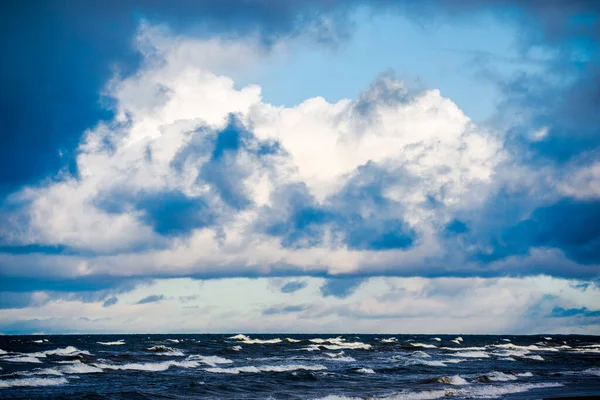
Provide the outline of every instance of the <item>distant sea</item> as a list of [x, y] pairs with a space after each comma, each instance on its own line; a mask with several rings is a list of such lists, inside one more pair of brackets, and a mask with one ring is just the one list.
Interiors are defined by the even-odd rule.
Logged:
[[242, 335], [166, 335], [145, 334], [141, 335], [92, 335], [0, 336], [0, 399], [324, 399], [536, 399], [600, 395], [600, 337], [578, 336], [540, 336], [438, 335]]

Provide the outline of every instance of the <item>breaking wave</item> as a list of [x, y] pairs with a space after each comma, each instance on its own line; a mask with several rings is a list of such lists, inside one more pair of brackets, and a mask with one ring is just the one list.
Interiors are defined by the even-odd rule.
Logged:
[[249, 373], [272, 372], [285, 372], [301, 370], [312, 371], [318, 371], [328, 369], [324, 366], [320, 365], [312, 365], [290, 364], [292, 365], [268, 366], [250, 366], [227, 368], [209, 368], [203, 369], [207, 372], [229, 374]]

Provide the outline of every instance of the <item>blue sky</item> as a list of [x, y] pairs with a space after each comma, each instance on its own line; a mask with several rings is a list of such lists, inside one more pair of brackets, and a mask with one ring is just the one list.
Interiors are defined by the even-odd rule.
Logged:
[[0, 67], [2, 125], [0, 140], [0, 333], [138, 332], [253, 332], [600, 333], [600, 123], [599, 6], [589, 1], [412, 1], [186, 2], [132, 1], [107, 3], [64, 1], [3, 5], [1, 23], [8, 28], [1, 42], [10, 56]]

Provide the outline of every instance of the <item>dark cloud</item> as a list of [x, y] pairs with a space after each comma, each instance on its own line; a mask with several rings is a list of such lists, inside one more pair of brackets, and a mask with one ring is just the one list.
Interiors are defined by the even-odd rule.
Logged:
[[548, 316], [552, 318], [556, 318], [579, 317], [600, 317], [600, 310], [593, 311], [588, 309], [587, 307], [565, 309], [561, 307], [554, 307], [552, 311]]
[[524, 255], [533, 247], [541, 247], [556, 248], [562, 250], [568, 258], [582, 264], [600, 264], [600, 202], [592, 201], [586, 202], [570, 200], [563, 200], [555, 204], [535, 209], [530, 217], [504, 230], [497, 236], [491, 238], [493, 248], [492, 252], [481, 253], [477, 256], [485, 262], [492, 261], [514, 255]]
[[141, 299], [135, 304], [145, 304], [158, 302], [162, 301], [166, 299], [164, 295], [150, 295], [146, 297]]
[[325, 297], [331, 296], [339, 298], [345, 298], [351, 295], [365, 280], [364, 278], [330, 278], [320, 287], [321, 294]]
[[307, 282], [301, 281], [293, 281], [285, 284], [281, 287], [281, 292], [284, 293], [293, 293], [306, 287], [307, 286]]
[[109, 307], [116, 304], [118, 301], [118, 299], [117, 298], [113, 296], [104, 301], [103, 306], [104, 307]]
[[402, 205], [391, 201], [382, 194], [386, 186], [399, 180], [392, 173], [370, 162], [357, 170], [354, 175], [340, 191], [326, 200], [323, 204], [319, 204], [304, 183], [287, 184], [272, 194], [272, 207], [265, 207], [257, 225], [257, 229], [270, 235], [280, 237], [282, 246], [292, 248], [304, 248], [317, 246], [323, 243], [326, 227], [331, 230], [339, 244], [354, 250], [372, 250], [379, 251], [411, 248], [417, 234], [397, 215], [401, 215]]
[[279, 305], [276, 306], [265, 308], [262, 312], [263, 315], [270, 315], [285, 314], [296, 313], [301, 312], [306, 310], [311, 307], [308, 305]]

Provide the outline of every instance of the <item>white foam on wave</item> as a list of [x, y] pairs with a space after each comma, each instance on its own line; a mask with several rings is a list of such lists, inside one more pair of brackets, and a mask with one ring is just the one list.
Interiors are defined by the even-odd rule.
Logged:
[[360, 368], [356, 370], [357, 373], [368, 374], [375, 374], [375, 371], [373, 369], [367, 368]]
[[75, 363], [66, 365], [60, 367], [60, 372], [67, 374], [80, 374], [97, 373], [101, 373], [104, 371], [100, 368], [92, 365], [85, 364], [80, 362]]
[[151, 363], [139, 363], [117, 364], [113, 364], [101, 363], [95, 364], [93, 365], [101, 369], [118, 370], [134, 370], [143, 371], [158, 372], [167, 370], [171, 367], [190, 368], [195, 368], [199, 366], [199, 363], [195, 361], [163, 361], [165, 362]]
[[8, 354], [7, 353], [5, 350], [1, 349], [0, 350], [0, 355]]
[[600, 376], [600, 368], [596, 367], [597, 368], [590, 368], [582, 371], [582, 375], [583, 374], [587, 375]]
[[369, 344], [367, 344], [360, 342], [339, 342], [336, 344], [327, 344], [323, 343], [319, 344], [313, 344], [303, 348], [300, 350], [313, 351], [318, 351], [323, 349], [332, 350], [342, 350], [346, 349], [365, 350], [369, 350], [373, 347]]
[[275, 372], [285, 372], [301, 370], [312, 371], [318, 371], [328, 369], [324, 366], [320, 365], [312, 365], [292, 364], [287, 365], [271, 366], [250, 366], [230, 368], [207, 368], [203, 370], [213, 373], [233, 374], [246, 373]]
[[193, 355], [188, 356], [188, 360], [198, 361], [202, 363], [210, 366], [215, 367], [220, 364], [231, 364], [233, 360], [231, 360], [217, 356], [211, 356]]
[[0, 388], [21, 387], [27, 387], [50, 386], [55, 386], [64, 384], [68, 383], [67, 379], [60, 377], [62, 378], [28, 378], [16, 379], [0, 380]]
[[353, 357], [345, 356], [344, 352], [340, 351], [339, 353], [325, 353], [325, 355], [336, 361], [345, 362], [354, 362], [356, 361]]
[[[557, 383], [540, 383], [536, 384], [510, 384], [499, 386], [487, 385], [483, 386], [471, 386], [468, 388], [450, 388], [443, 390], [405, 391], [386, 397], [379, 398], [379, 400], [431, 400], [443, 398], [461, 397], [466, 398], [482, 399], [499, 398], [505, 395], [526, 392], [532, 390], [545, 388], [560, 387], [564, 385]], [[355, 397], [349, 397], [341, 395], [330, 395], [317, 400], [360, 400], [363, 398]]]
[[552, 340], [552, 337], [544, 337], [545, 340]]
[[180, 343], [180, 340], [176, 339], [166, 339], [166, 341], [168, 341], [172, 343]]
[[440, 349], [444, 350], [453, 351], [484, 351], [488, 348], [484, 347], [441, 347]]
[[103, 345], [107, 346], [124, 345], [126, 344], [124, 340], [123, 339], [119, 339], [121, 340], [110, 342], [97, 342], [95, 343]]
[[407, 365], [422, 365], [436, 367], [447, 367], [447, 364], [453, 364], [468, 361], [464, 359], [444, 360], [427, 360], [416, 358], [414, 359], [410, 359], [406, 360]]
[[425, 352], [421, 351], [416, 351], [410, 354], [412, 355], [410, 356], [414, 357], [427, 358], [431, 358], [431, 356]]
[[535, 345], [522, 346], [511, 343], [504, 344], [500, 344], [485, 346], [500, 349], [505, 349], [523, 351], [541, 351], [556, 352], [561, 351], [557, 348], [553, 347], [548, 347], [546, 346], [542, 347]]
[[515, 376], [520, 377], [531, 377], [534, 375], [530, 372], [525, 372], [523, 373], [519, 373], [515, 374]]
[[154, 346], [146, 349], [149, 351], [154, 352], [155, 355], [166, 356], [175, 356], [179, 357], [181, 356], [185, 356], [185, 355], [181, 350], [161, 345], [157, 345], [159, 346]]
[[578, 348], [577, 349], [573, 349], [572, 351], [577, 353], [592, 354], [600, 354], [600, 349], [598, 348], [588, 348], [584, 349]]
[[431, 340], [440, 342], [441, 340], [441, 338], [437, 337], [433, 337], [435, 338], [431, 338]]
[[490, 381], [499, 382], [513, 381], [518, 379], [515, 375], [511, 374], [507, 374], [502, 372], [496, 371], [492, 371], [488, 373], [482, 376], [482, 377], [486, 378]]
[[59, 348], [40, 352], [30, 353], [24, 353], [24, 355], [35, 357], [42, 358], [49, 356], [68, 356], [87, 355], [91, 355], [89, 351], [81, 350], [73, 346], [68, 346], [64, 348]]
[[292, 343], [297, 343], [301, 341], [302, 340], [299, 340], [291, 338], [285, 338], [285, 341]]
[[510, 342], [512, 341], [509, 339], [504, 338], [505, 339], [501, 339], [503, 340], [501, 341]]
[[16, 372], [10, 375], [32, 376], [37, 375], [44, 375], [63, 376], [63, 373], [56, 369], [52, 368], [37, 368], [31, 371], [22, 371]]
[[242, 346], [236, 345], [237, 346], [232, 346], [230, 349], [234, 351], [240, 351], [242, 348]]
[[389, 338], [384, 338], [379, 341], [382, 343], [392, 343], [397, 342], [397, 338], [393, 337]]
[[421, 348], [437, 348], [437, 346], [431, 344], [415, 343], [410, 343], [411, 346]]
[[542, 356], [538, 355], [525, 355], [527, 356], [522, 356], [522, 358], [532, 359], [533, 360], [540, 361], [544, 361], [544, 358]]
[[475, 358], [489, 358], [489, 356], [487, 353], [480, 351], [466, 351], [460, 352], [461, 351], [449, 355], [454, 357]]
[[230, 339], [241, 341], [242, 343], [249, 344], [275, 344], [280, 343], [283, 341], [279, 338], [263, 340], [261, 339], [253, 339], [247, 336], [242, 334], [239, 334], [228, 338]]
[[4, 357], [0, 359], [0, 361], [6, 362], [25, 363], [43, 363], [37, 357], [29, 356], [14, 356], [12, 357]]
[[470, 383], [459, 375], [455, 375], [453, 376], [445, 376], [435, 379], [438, 383], [442, 383], [445, 384], [458, 386], [459, 385], [466, 385]]

